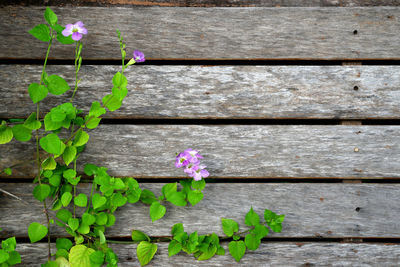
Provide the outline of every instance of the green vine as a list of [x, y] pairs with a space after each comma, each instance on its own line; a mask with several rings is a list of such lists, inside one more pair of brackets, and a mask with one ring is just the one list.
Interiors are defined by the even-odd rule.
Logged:
[[[193, 255], [198, 260], [206, 260], [216, 255], [225, 255], [225, 250], [219, 242], [230, 240], [228, 248], [231, 254], [237, 262], [242, 258], [246, 250], [256, 250], [270, 229], [275, 232], [281, 232], [284, 215], [278, 215], [268, 210], [264, 210], [264, 221], [260, 223], [260, 216], [251, 209], [246, 215], [244, 221], [248, 229], [240, 232], [238, 223], [231, 219], [221, 219], [222, 227], [225, 237], [220, 237], [215, 233], [200, 235], [196, 232], [190, 233], [185, 232], [182, 224], [175, 224], [172, 228], [170, 237], [152, 238], [139, 230], [132, 230], [132, 241], [108, 240], [106, 236], [107, 228], [112, 227], [116, 220], [115, 211], [129, 203], [141, 202], [149, 206], [149, 216], [153, 222], [162, 218], [166, 213], [165, 201], [177, 206], [197, 205], [204, 197], [202, 192], [206, 185], [205, 178], [209, 175], [206, 166], [200, 164], [201, 155], [196, 150], [188, 149], [177, 155], [175, 167], [184, 167], [184, 172], [194, 179], [184, 179], [177, 183], [170, 183], [163, 186], [159, 196], [147, 189], [141, 189], [135, 178], [120, 178], [109, 175], [107, 168], [90, 164], [84, 164], [84, 174], [92, 179], [92, 185], [89, 196], [77, 189], [82, 177], [77, 171], [77, 162], [90, 137], [87, 130], [96, 129], [105, 114], [119, 109], [128, 92], [128, 79], [123, 75], [127, 68], [135, 63], [144, 61], [144, 55], [139, 51], [134, 51], [132, 58], [125, 64], [126, 46], [120, 33], [117, 29], [122, 59], [121, 71], [113, 75], [111, 92], [98, 101], [92, 103], [87, 115], [73, 103], [79, 88], [79, 72], [81, 67], [83, 46], [81, 39], [88, 32], [82, 22], [60, 26], [56, 14], [47, 7], [44, 16], [47, 24], [38, 24], [28, 32], [41, 41], [48, 43], [48, 46], [39, 83], [31, 83], [28, 88], [29, 95], [37, 110], [25, 120], [2, 120], [0, 128], [0, 144], [5, 144], [15, 139], [23, 142], [30, 141], [34, 132], [36, 143], [36, 174], [33, 196], [43, 204], [47, 226], [33, 221], [28, 228], [28, 235], [31, 242], [35, 243], [47, 237], [48, 247], [47, 251], [48, 261], [41, 266], [69, 266], [73, 267], [110, 266], [118, 266], [118, 257], [108, 245], [116, 243], [138, 243], [136, 252], [140, 265], [146, 265], [151, 261], [157, 250], [157, 242], [169, 242], [168, 253], [172, 256], [182, 251]], [[66, 45], [75, 43], [75, 82], [70, 100], [52, 108], [41, 121], [40, 102], [49, 95], [62, 95], [72, 89], [60, 75], [49, 75], [46, 71], [47, 60], [54, 40]], [[16, 250], [16, 238], [10, 238], [2, 241], [0, 252], [0, 267], [21, 263], [21, 258]], [[52, 254], [50, 227], [53, 223], [61, 227], [71, 238], [56, 238], [56, 252]], [[9, 176], [18, 164], [1, 170]], [[50, 201], [55, 216], [50, 214], [48, 205]]]

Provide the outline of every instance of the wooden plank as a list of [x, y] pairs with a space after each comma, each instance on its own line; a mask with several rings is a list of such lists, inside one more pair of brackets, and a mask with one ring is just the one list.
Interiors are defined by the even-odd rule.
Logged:
[[[139, 65], [125, 73], [129, 81], [129, 93], [120, 111], [106, 114], [106, 118], [196, 118], [218, 118], [289, 119], [310, 119], [314, 118], [333, 119], [400, 119], [400, 66], [166, 66], [153, 66]], [[32, 104], [27, 91], [28, 85], [39, 78], [43, 67], [36, 65], [0, 65], [0, 107], [0, 117], [7, 118], [27, 117], [31, 112], [36, 111], [36, 106]], [[80, 77], [82, 81], [74, 102], [87, 113], [92, 101], [99, 100], [110, 91], [111, 78], [121, 68], [117, 66], [90, 66], [82, 66]], [[64, 66], [50, 66], [46, 69], [49, 74], [63, 74], [71, 86], [74, 84], [74, 67]], [[63, 97], [49, 96], [41, 105], [42, 114], [71, 96], [72, 90]]]
[[[242, 7], [246, 6], [251, 7], [324, 7], [329, 7], [334, 6], [338, 7], [357, 6], [400, 6], [400, 0], [193, 0], [189, 1], [181, 0], [104, 0], [100, 1], [92, 0], [79, 0], [78, 2], [69, 0], [47, 0], [46, 4], [52, 6], [63, 6], [67, 5], [80, 6], [106, 6], [110, 7], [117, 6], [180, 6], [191, 7], [195, 6], [208, 7]], [[2, 5], [36, 5], [43, 6], [43, 0], [3, 0]]]
[[[283, 177], [300, 178], [304, 177], [321, 178], [399, 178], [399, 163], [395, 159], [400, 152], [400, 126], [373, 126], [267, 125], [118, 125], [102, 125], [91, 133], [85, 152], [80, 157], [80, 162], [97, 164], [109, 168], [112, 175], [150, 178], [154, 177], [165, 178], [186, 177], [183, 171], [174, 167], [175, 153], [190, 147], [200, 149], [205, 158], [203, 162], [207, 166], [212, 178], [268, 178]], [[33, 159], [35, 147], [33, 141], [25, 143], [13, 142], [1, 146], [0, 169], [8, 167], [22, 161]], [[14, 177], [33, 177], [35, 168], [33, 164], [20, 167], [14, 171]]]
[[[111, 9], [100, 7], [58, 7], [53, 9], [59, 15], [61, 25], [83, 19], [89, 33], [84, 39], [85, 46], [83, 54], [86, 59], [116, 59], [120, 58], [115, 29], [119, 28], [123, 34], [127, 44], [128, 56], [134, 48], [142, 50], [148, 59], [341, 59], [400, 59], [400, 49], [397, 43], [400, 32], [399, 7], [331, 8], [213, 8], [206, 9], [202, 8], [146, 7], [129, 8], [117, 7]], [[0, 58], [33, 58], [40, 59], [44, 57], [46, 45], [35, 40], [27, 32], [34, 24], [43, 22], [43, 7], [29, 7], [7, 6], [0, 9], [0, 30], [0, 35], [8, 37], [0, 40]], [[55, 44], [55, 48], [50, 54], [50, 58], [73, 59], [73, 47]], [[18, 46], [9, 46], [15, 42]]]
[[[247, 251], [245, 255], [239, 263], [235, 262], [228, 251], [226, 242], [221, 244], [226, 250], [225, 256], [216, 256], [209, 260], [203, 261], [197, 261], [192, 257], [183, 252], [172, 257], [168, 257], [168, 243], [158, 243], [158, 250], [148, 267], [157, 266], [180, 266], [184, 267], [191, 266], [283, 266], [291, 267], [306, 266], [397, 266], [400, 259], [400, 245], [396, 244], [382, 244], [318, 243], [270, 242], [263, 242], [256, 251]], [[18, 244], [17, 249], [21, 254], [23, 265], [31, 267], [46, 262], [46, 244]], [[122, 266], [140, 266], [136, 256], [136, 245], [119, 245], [113, 244], [111, 246], [119, 258], [119, 264]]]
[[[280, 214], [286, 214], [285, 222], [281, 233], [270, 233], [269, 237], [315, 237], [335, 238], [350, 237], [387, 237], [400, 238], [400, 200], [399, 196], [400, 190], [400, 184], [346, 184], [336, 183], [332, 184], [298, 183], [279, 184], [245, 183], [208, 183], [204, 191], [204, 199], [194, 207], [176, 207], [166, 202], [167, 212], [164, 218], [152, 223], [149, 216], [149, 206], [142, 204], [130, 204], [118, 210], [116, 214], [117, 220], [115, 225], [107, 231], [106, 235], [110, 237], [128, 237], [133, 229], [139, 229], [153, 236], [169, 236], [171, 227], [176, 223], [183, 223], [188, 232], [199, 231], [200, 235], [214, 232], [223, 237], [220, 220], [222, 217], [235, 219], [239, 222], [242, 230], [247, 230], [244, 220], [245, 215], [251, 207], [261, 215], [266, 207]], [[0, 223], [3, 229], [0, 236], [10, 236], [27, 237], [27, 226], [34, 221], [45, 223], [45, 217], [42, 204], [32, 197], [33, 184], [0, 184], [1, 188], [21, 198], [29, 204], [24, 203], [7, 196], [1, 196]], [[141, 188], [152, 189], [158, 196], [164, 184], [141, 183]], [[67, 235], [57, 226], [53, 226], [51, 231], [54, 236]], [[90, 184], [82, 184], [78, 189], [78, 192], [90, 193]], [[83, 208], [78, 208], [77, 213], [83, 212]]]

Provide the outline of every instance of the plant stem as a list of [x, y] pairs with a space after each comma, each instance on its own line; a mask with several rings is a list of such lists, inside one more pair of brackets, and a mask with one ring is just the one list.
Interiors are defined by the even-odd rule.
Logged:
[[[41, 164], [39, 148], [39, 131], [37, 128], [36, 133], [36, 155], [37, 167], [38, 171], [37, 178], [40, 185], [41, 185]], [[47, 202], [43, 201], [44, 211], [46, 215], [48, 232], [47, 236], [48, 238], [48, 259], [50, 262], [51, 258], [51, 248], [50, 237], [51, 239], [50, 232], [50, 221], [46, 203]], [[52, 43], [53, 38], [52, 29], [50, 35], [51, 37], [46, 54], [46, 55], [42, 71], [41, 78], [39, 84], [40, 85], [41, 85], [44, 79], [45, 70], [47, 63], [47, 61]], [[39, 120], [40, 118], [40, 106], [38, 101], [37, 106], [37, 114], [36, 119]]]
[[89, 210], [91, 205], [92, 197], [94, 190], [95, 186], [96, 188], [96, 184], [93, 180], [91, 191], [88, 202], [88, 205], [86, 211], [87, 213]]
[[[75, 219], [76, 217], [76, 207], [75, 202], [74, 200], [73, 203], [73, 215]], [[73, 191], [74, 195], [74, 199], [75, 201], [76, 195], [76, 185], [74, 185], [73, 187], [74, 193]], [[74, 171], [76, 171], [76, 162], [77, 158], [75, 156], [74, 163]]]
[[75, 95], [78, 88], [78, 75], [79, 69], [78, 64], [80, 56], [81, 51], [80, 50], [80, 46], [81, 42], [79, 41], [80, 42], [76, 42], [75, 55], [75, 85], [72, 97], [71, 97], [70, 101], [72, 104]]

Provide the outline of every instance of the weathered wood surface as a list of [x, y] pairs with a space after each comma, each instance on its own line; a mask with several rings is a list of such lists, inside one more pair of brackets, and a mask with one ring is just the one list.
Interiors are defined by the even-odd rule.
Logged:
[[[368, 118], [391, 119], [400, 118], [400, 66], [145, 66], [138, 65], [125, 72], [129, 82], [129, 93], [120, 111], [106, 114], [107, 118], [232, 118], [283, 119], [289, 118], [304, 119], [314, 118], [335, 119], [364, 119]], [[26, 117], [37, 108], [28, 97], [27, 86], [41, 75], [42, 67], [37, 65], [0, 65], [0, 117], [7, 118]], [[81, 85], [74, 102], [87, 112], [92, 101], [99, 100], [111, 90], [111, 82], [113, 75], [121, 68], [117, 66], [83, 66], [80, 73]], [[74, 84], [74, 66], [49, 66], [46, 71], [50, 74], [63, 74], [71, 86]], [[62, 97], [50, 96], [41, 103], [41, 111], [47, 111], [72, 95], [72, 89]], [[358, 86], [358, 90], [354, 90], [354, 86]]]
[[[117, 222], [113, 227], [107, 230], [106, 235], [110, 237], [128, 237], [133, 229], [139, 229], [153, 236], [169, 236], [171, 227], [176, 223], [183, 223], [187, 231], [192, 232], [197, 230], [201, 235], [214, 232], [224, 237], [220, 221], [222, 217], [235, 219], [239, 222], [242, 230], [247, 229], [243, 219], [251, 206], [261, 215], [266, 207], [280, 214], [286, 214], [282, 233], [269, 233], [270, 237], [391, 237], [400, 238], [400, 222], [399, 218], [400, 210], [400, 184], [324, 184], [300, 183], [284, 184], [232, 183], [227, 184], [209, 183], [204, 191], [205, 198], [194, 207], [176, 207], [166, 202], [167, 212], [164, 218], [152, 223], [149, 216], [149, 206], [142, 204], [129, 204], [116, 212]], [[27, 237], [27, 226], [34, 221], [45, 223], [42, 204], [32, 197], [33, 184], [2, 184], [0, 187], [23, 199], [27, 204], [23, 203], [5, 195], [0, 195], [0, 224], [3, 229], [0, 236], [10, 236]], [[144, 183], [140, 187], [150, 189], [159, 195], [164, 184]], [[53, 226], [51, 231], [54, 235], [63, 236], [68, 235], [57, 226]], [[90, 193], [90, 184], [83, 184], [78, 188], [78, 192]], [[83, 212], [83, 208], [78, 208], [77, 212]]]
[[[268, 125], [210, 125], [206, 126], [188, 125], [102, 125], [90, 134], [91, 135], [85, 151], [80, 157], [80, 162], [97, 164], [109, 168], [112, 175], [120, 176], [172, 178], [185, 176], [182, 170], [174, 168], [175, 153], [190, 147], [200, 149], [205, 158], [202, 162], [207, 166], [212, 178], [240, 178], [308, 177], [317, 178], [321, 177], [344, 178], [399, 178], [400, 164], [395, 160], [400, 152], [400, 126], [370, 126]], [[25, 143], [11, 142], [0, 147], [0, 169], [8, 167], [16, 163], [33, 159], [35, 151], [33, 141]], [[33, 177], [35, 168], [32, 164], [15, 169], [13, 177]]]
[[[129, 55], [133, 49], [142, 50], [148, 58], [153, 59], [330, 59], [400, 59], [400, 48], [397, 44], [400, 33], [400, 7], [331, 8], [207, 8], [173, 8], [145, 7], [131, 8], [115, 7], [111, 9], [100, 7], [54, 7], [55, 12], [59, 15], [61, 25], [83, 19], [89, 33], [84, 39], [85, 46], [83, 56], [87, 59], [120, 59], [120, 53], [115, 32], [117, 27], [124, 35]], [[26, 32], [36, 23], [43, 23], [43, 7], [29, 7], [8, 6], [0, 8], [0, 34], [8, 38], [0, 38], [0, 58], [43, 58], [47, 45], [36, 40]], [[56, 44], [49, 58], [69, 59], [73, 58], [73, 48]]]
[[[209, 260], [203, 261], [197, 261], [192, 257], [183, 252], [172, 257], [168, 257], [168, 243], [158, 243], [158, 250], [148, 267], [157, 266], [180, 266], [184, 267], [205, 266], [277, 266], [292, 267], [307, 266], [328, 266], [359, 267], [380, 266], [391, 267], [398, 266], [400, 259], [400, 245], [396, 244], [362, 244], [340, 243], [304, 243], [282, 242], [263, 242], [256, 251], [247, 251], [245, 255], [238, 264], [228, 252], [226, 241], [222, 245], [226, 250], [225, 256], [216, 256]], [[17, 249], [21, 254], [23, 266], [39, 266], [47, 260], [46, 252], [47, 244], [17, 244]], [[119, 258], [119, 262], [120, 266], [140, 266], [136, 256], [136, 245], [119, 245], [113, 244], [111, 246]]]
[[231, 7], [241, 7], [245, 6], [250, 7], [256, 6], [265, 7], [327, 7], [336, 6], [334, 7], [360, 6], [400, 6], [400, 0], [103, 0], [99, 1], [93, 0], [45, 0], [4, 0], [0, 5], [15, 5], [19, 4], [26, 5], [42, 5], [46, 4], [52, 6], [63, 6], [67, 5], [80, 6], [156, 6], [190, 6], [213, 7], [217, 6], [222, 7], [226, 6]]

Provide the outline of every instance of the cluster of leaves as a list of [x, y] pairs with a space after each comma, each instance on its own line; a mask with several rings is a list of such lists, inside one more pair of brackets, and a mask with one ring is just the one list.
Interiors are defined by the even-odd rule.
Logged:
[[157, 198], [153, 192], [149, 190], [145, 189], [143, 190], [140, 198], [141, 202], [146, 204], [150, 204], [150, 209], [149, 211], [152, 222], [162, 218], [166, 212], [166, 207], [160, 203], [167, 201], [177, 206], [186, 206], [188, 202], [194, 206], [198, 203], [203, 199], [203, 195], [202, 191], [205, 187], [206, 183], [205, 180], [196, 181], [186, 179], [179, 182], [182, 187], [179, 192], [177, 183], [171, 183], [167, 184], [162, 187], [162, 194]]
[[16, 241], [15, 237], [11, 237], [2, 241], [1, 245], [0, 254], [0, 267], [6, 267], [15, 265], [21, 263], [21, 257], [19, 253], [15, 250], [16, 248]]
[[[256, 250], [261, 243], [261, 240], [268, 235], [270, 229], [275, 232], [281, 232], [285, 215], [279, 215], [267, 209], [264, 210], [264, 222], [260, 222], [260, 216], [251, 208], [245, 217], [244, 222], [250, 229], [239, 232], [239, 225], [234, 219], [221, 218], [223, 232], [227, 236], [221, 238], [215, 233], [203, 235], [198, 235], [197, 231], [190, 233], [185, 232], [182, 223], [175, 224], [171, 229], [172, 238], [169, 244], [168, 249], [169, 257], [173, 256], [182, 251], [192, 255], [198, 260], [207, 260], [216, 255], [225, 255], [225, 249], [220, 245], [220, 241], [227, 240], [231, 240], [228, 246], [229, 252], [238, 263], [247, 250]], [[157, 250], [157, 244], [153, 243], [149, 236], [135, 229], [132, 233], [132, 241], [140, 242], [137, 248], [137, 257], [142, 265], [148, 264], [154, 256]]]

